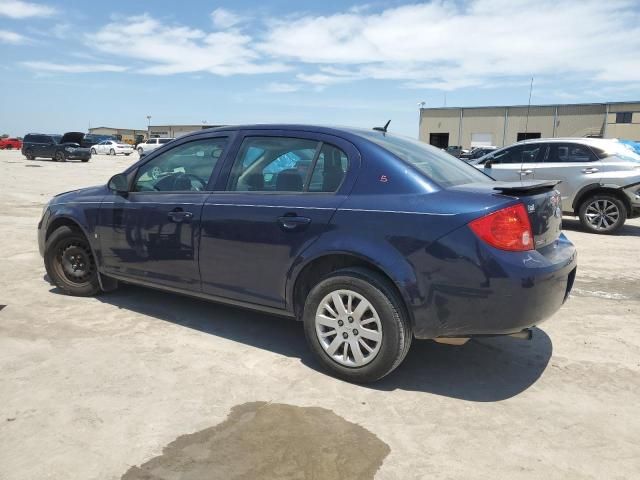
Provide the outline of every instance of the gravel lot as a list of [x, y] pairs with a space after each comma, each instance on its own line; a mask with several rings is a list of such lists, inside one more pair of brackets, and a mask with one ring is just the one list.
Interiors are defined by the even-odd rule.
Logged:
[[92, 299], [63, 296], [44, 279], [44, 268], [37, 248], [36, 227], [42, 207], [53, 194], [104, 182], [138, 157], [95, 156], [88, 164], [25, 160], [17, 151], [0, 151], [0, 229], [3, 247], [0, 251], [0, 314], [0, 478], [7, 480], [57, 479], [336, 478], [417, 479], [429, 478], [494, 479], [534, 478], [557, 479], [639, 478], [640, 470], [640, 220], [630, 221], [618, 236], [605, 237], [583, 233], [576, 220], [566, 219], [566, 233], [579, 249], [579, 267], [573, 295], [560, 312], [536, 330], [532, 342], [506, 338], [482, 339], [458, 348], [416, 341], [404, 365], [380, 383], [357, 387], [320, 373], [306, 348], [301, 323], [130, 286]]

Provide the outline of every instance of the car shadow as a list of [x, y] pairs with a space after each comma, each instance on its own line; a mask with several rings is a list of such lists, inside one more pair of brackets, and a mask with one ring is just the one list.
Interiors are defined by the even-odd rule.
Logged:
[[[534, 384], [544, 371], [552, 355], [552, 342], [545, 332], [536, 328], [531, 342], [507, 337], [486, 337], [474, 339], [462, 346], [450, 346], [424, 340], [415, 340], [407, 357], [398, 369], [378, 382], [367, 384], [362, 387], [383, 391], [403, 390], [428, 393], [477, 402], [493, 402], [507, 399], [519, 394]], [[302, 323], [286, 318], [224, 305], [131, 285], [121, 285], [120, 289], [95, 297], [102, 302], [189, 328], [301, 360], [303, 364], [314, 370], [324, 373], [306, 345]], [[50, 292], [63, 294], [57, 287]]]
[[[563, 218], [562, 223], [562, 228], [566, 230], [582, 232], [586, 233], [590, 233], [583, 227], [578, 219], [570, 218]], [[627, 223], [611, 236], [640, 236], [640, 226]]]

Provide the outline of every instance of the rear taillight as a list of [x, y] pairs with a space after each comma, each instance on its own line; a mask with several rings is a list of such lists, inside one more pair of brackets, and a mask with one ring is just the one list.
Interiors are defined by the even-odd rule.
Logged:
[[490, 245], [499, 249], [511, 251], [524, 251], [533, 249], [533, 236], [530, 221], [524, 205], [521, 203], [516, 205], [499, 210], [469, 223], [470, 227], [477, 236]]

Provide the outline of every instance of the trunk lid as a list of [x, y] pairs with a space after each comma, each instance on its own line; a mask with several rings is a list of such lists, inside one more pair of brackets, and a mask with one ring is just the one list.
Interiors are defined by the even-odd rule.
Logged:
[[558, 181], [539, 181], [534, 180], [518, 182], [497, 182], [461, 185], [452, 189], [454, 190], [490, 193], [519, 200], [524, 203], [531, 225], [534, 238], [534, 245], [536, 249], [542, 248], [554, 242], [559, 236], [561, 232], [562, 214], [562, 209], [560, 192], [556, 188]]
[[85, 134], [81, 132], [66, 132], [62, 137], [59, 143], [61, 144], [66, 143], [74, 143], [79, 145], [81, 144]]

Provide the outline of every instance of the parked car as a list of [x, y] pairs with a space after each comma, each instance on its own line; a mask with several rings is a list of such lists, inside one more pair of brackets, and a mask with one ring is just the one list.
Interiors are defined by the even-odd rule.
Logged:
[[91, 151], [92, 154], [107, 154], [112, 155], [123, 154], [128, 156], [133, 152], [133, 148], [130, 144], [122, 143], [112, 140], [105, 140], [101, 142], [92, 146]]
[[449, 154], [454, 156], [460, 158], [462, 154], [466, 154], [470, 151], [466, 149], [464, 149], [460, 146], [449, 146], [444, 150]]
[[173, 140], [173, 138], [151, 138], [137, 145], [137, 150], [140, 155], [146, 154], [156, 149]]
[[80, 147], [84, 134], [80, 132], [68, 132], [63, 135], [43, 134], [32, 133], [28, 134], [24, 137], [22, 148], [22, 153], [27, 159], [32, 160], [38, 157], [50, 158], [56, 161], [63, 161], [75, 159], [79, 159], [83, 162], [88, 162], [92, 156], [89, 148]]
[[497, 180], [514, 181], [534, 179], [539, 180], [561, 180], [558, 188], [562, 196], [562, 206], [564, 214], [578, 216], [585, 229], [593, 233], [610, 234], [620, 229], [628, 218], [640, 216], [640, 156], [616, 140], [587, 138], [558, 138], [527, 140], [491, 153], [478, 160], [474, 165]]
[[567, 300], [576, 272], [576, 249], [562, 233], [557, 182], [498, 183], [477, 169], [426, 144], [379, 131], [286, 125], [211, 128], [183, 136], [153, 152], [104, 184], [55, 196], [46, 207], [38, 226], [39, 247], [50, 279], [64, 292], [81, 297], [116, 288], [119, 281], [141, 285], [303, 320], [307, 340], [318, 361], [333, 374], [351, 381], [373, 381], [386, 375], [402, 362], [414, 337], [458, 344], [475, 335], [530, 336], [530, 329], [552, 315]]
[[83, 147], [89, 148], [97, 144], [106, 140], [113, 140], [118, 141], [115, 137], [111, 135], [99, 134], [84, 134], [81, 145]]
[[3, 138], [1, 139], [0, 140], [0, 149], [5, 149], [9, 150], [14, 149], [21, 149], [22, 145], [22, 141], [20, 139], [16, 138]]
[[461, 154], [459, 158], [469, 161], [473, 160], [478, 159], [489, 153], [498, 149], [498, 147], [494, 146], [482, 146], [480, 147], [476, 147], [471, 150], [467, 153]]

